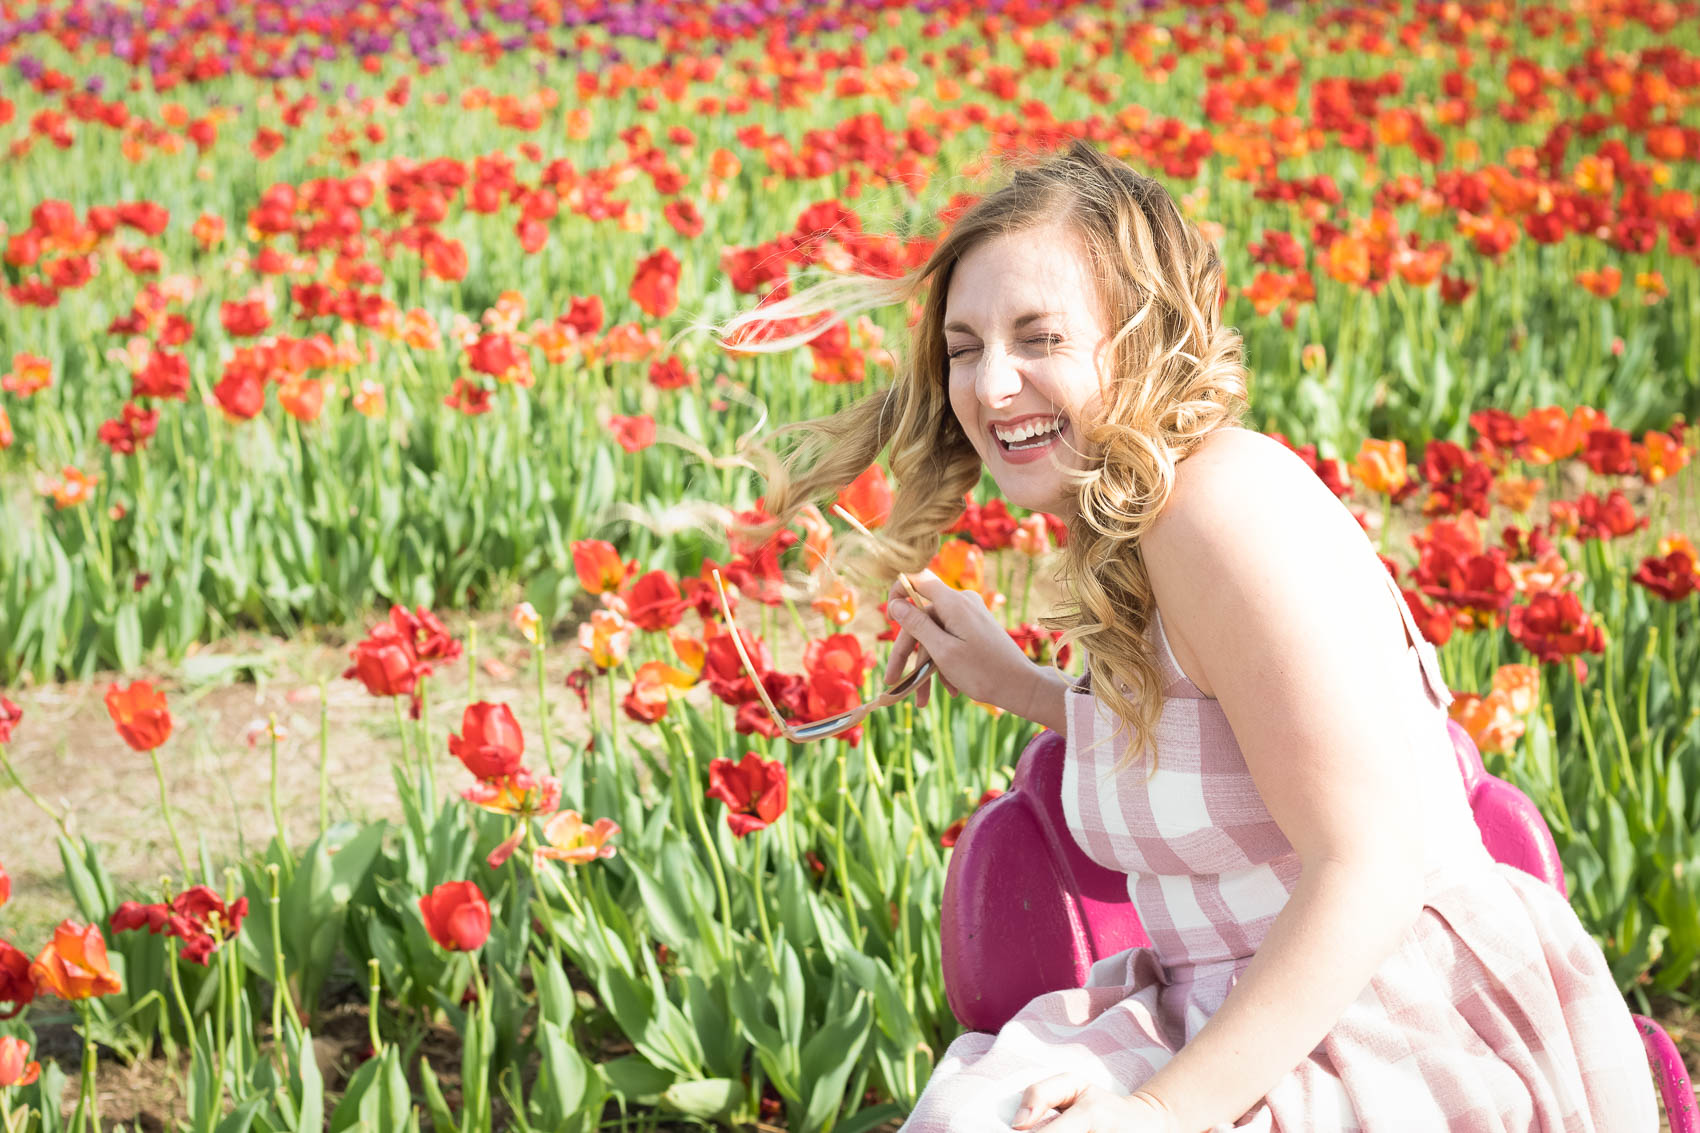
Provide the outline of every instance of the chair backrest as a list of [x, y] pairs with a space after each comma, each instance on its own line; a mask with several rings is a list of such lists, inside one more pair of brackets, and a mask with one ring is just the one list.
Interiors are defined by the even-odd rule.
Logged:
[[1534, 803], [1517, 787], [1486, 772], [1478, 750], [1465, 728], [1449, 719], [1448, 726], [1471, 808], [1488, 852], [1496, 861], [1514, 865], [1555, 887], [1561, 895], [1568, 895], [1562, 864], [1548, 826]]
[[1083, 985], [1092, 962], [1129, 947], [1150, 945], [1129, 897], [1126, 874], [1102, 867], [1085, 856], [1066, 827], [1061, 801], [1065, 738], [1047, 729], [1032, 740], [1022, 755], [1009, 791], [976, 810], [953, 848], [942, 900], [941, 925], [943, 973], [950, 1007], [959, 1021], [972, 1030], [995, 1031], [1033, 997], [1052, 990]]
[[[1100, 866], [1084, 855], [1067, 828], [1060, 799], [1066, 739], [1045, 729], [1022, 752], [1010, 790], [980, 808], [967, 823], [954, 848], [947, 874], [941, 913], [942, 959], [947, 998], [957, 1019], [972, 1030], [995, 1031], [1034, 996], [1057, 989], [1082, 986], [1093, 962], [1131, 946], [1150, 944], [1128, 895], [1126, 874]], [[1562, 865], [1552, 837], [1538, 809], [1517, 787], [1486, 772], [1476, 747], [1461, 725], [1447, 722], [1472, 810], [1491, 857], [1521, 868], [1567, 894]]]

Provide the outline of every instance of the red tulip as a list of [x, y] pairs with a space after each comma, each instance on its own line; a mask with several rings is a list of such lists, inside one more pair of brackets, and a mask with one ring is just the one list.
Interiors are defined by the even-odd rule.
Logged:
[[647, 632], [657, 632], [678, 625], [687, 607], [677, 587], [665, 571], [657, 570], [648, 573], [636, 580], [625, 596], [629, 619], [633, 625]]
[[893, 501], [893, 495], [882, 466], [872, 465], [840, 492], [836, 502], [857, 518], [862, 524], [871, 529], [879, 528], [889, 516]]
[[467, 706], [463, 714], [462, 735], [450, 734], [449, 749], [478, 779], [491, 780], [512, 776], [521, 770], [524, 746], [523, 733], [508, 705], [481, 701]]
[[171, 734], [172, 721], [164, 694], [155, 691], [148, 681], [136, 681], [122, 691], [116, 683], [109, 686], [105, 699], [111, 717], [124, 741], [136, 751], [151, 751], [162, 745]]
[[634, 302], [653, 318], [659, 319], [670, 313], [677, 306], [677, 288], [680, 271], [680, 262], [668, 248], [663, 248], [639, 261], [629, 292]]
[[441, 883], [429, 895], [419, 898], [419, 906], [426, 929], [439, 946], [450, 951], [477, 951], [487, 940], [491, 925], [491, 912], [485, 896], [471, 880]]
[[151, 933], [176, 937], [184, 942], [183, 957], [204, 967], [220, 945], [236, 937], [249, 910], [246, 896], [228, 905], [209, 887], [202, 885], [183, 891], [169, 903], [145, 905], [132, 901], [123, 902], [109, 919], [109, 927], [113, 932], [130, 931], [146, 927]]
[[11, 742], [14, 727], [21, 721], [23, 713], [19, 706], [4, 696], [0, 696], [0, 744]]
[[357, 643], [349, 653], [355, 662], [341, 674], [346, 678], [358, 678], [373, 696], [411, 695], [412, 699], [410, 714], [417, 719], [420, 709], [418, 679], [431, 673], [431, 665], [420, 657], [414, 619], [401, 607], [395, 605], [392, 609], [391, 620], [374, 627], [367, 638]]
[[635, 416], [612, 415], [609, 420], [609, 427], [612, 435], [618, 444], [628, 452], [638, 452], [653, 444], [656, 436], [656, 424], [653, 418], [647, 414]]
[[787, 807], [788, 780], [786, 770], [780, 762], [762, 760], [755, 752], [747, 752], [739, 763], [727, 758], [715, 758], [709, 765], [710, 787], [704, 795], [724, 801], [729, 809], [726, 821], [735, 835], [740, 838], [775, 823]]
[[1543, 662], [1556, 662], [1583, 652], [1602, 653], [1604, 648], [1604, 639], [1600, 628], [1592, 623], [1578, 596], [1573, 592], [1540, 591], [1531, 595], [1528, 604], [1511, 607], [1508, 626], [1511, 636]]
[[63, 999], [76, 1000], [122, 992], [122, 982], [110, 968], [103, 936], [97, 927], [66, 920], [55, 929], [53, 940], [38, 954], [28, 969], [37, 994], [51, 994]]
[[1633, 580], [1667, 601], [1674, 602], [1682, 600], [1700, 588], [1700, 574], [1697, 574], [1695, 561], [1686, 551], [1676, 550], [1663, 557], [1646, 557], [1633, 576]]
[[0, 940], [0, 1003], [12, 1004], [10, 1011], [0, 1012], [0, 1020], [12, 1018], [22, 1011], [35, 997], [35, 985], [30, 976], [30, 956], [8, 943]]

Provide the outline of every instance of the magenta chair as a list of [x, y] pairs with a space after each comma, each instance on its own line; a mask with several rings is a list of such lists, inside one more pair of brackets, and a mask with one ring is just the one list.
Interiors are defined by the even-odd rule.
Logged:
[[[1034, 738], [1020, 758], [1010, 790], [977, 810], [955, 844], [944, 889], [941, 924], [943, 972], [949, 1004], [963, 1027], [993, 1033], [1032, 998], [1053, 990], [1083, 986], [1093, 962], [1132, 946], [1150, 946], [1128, 894], [1125, 874], [1102, 867], [1085, 856], [1067, 830], [1061, 804], [1062, 771], [1066, 740], [1048, 729]], [[1487, 773], [1474, 743], [1456, 722], [1449, 722], [1457, 759], [1486, 848], [1495, 860], [1517, 866], [1567, 894], [1561, 862], [1546, 823], [1531, 800], [1512, 784]], [[1672, 1040], [1654, 1020], [1635, 1015], [1672, 1133], [1700, 1133], [1700, 1119], [1689, 1077]]]

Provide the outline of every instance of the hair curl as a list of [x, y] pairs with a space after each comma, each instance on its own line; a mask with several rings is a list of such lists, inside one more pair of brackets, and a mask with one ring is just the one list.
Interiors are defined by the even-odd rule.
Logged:
[[[790, 522], [800, 508], [839, 492], [886, 451], [895, 488], [892, 511], [872, 552], [883, 579], [925, 566], [980, 477], [983, 463], [950, 407], [944, 334], [945, 302], [955, 266], [970, 250], [991, 239], [1060, 222], [1076, 233], [1088, 258], [1106, 327], [1116, 328], [1100, 357], [1101, 397], [1092, 420], [1074, 422], [1094, 457], [1085, 471], [1063, 470], [1077, 501], [1058, 578], [1065, 596], [1061, 612], [1040, 621], [1083, 647], [1092, 691], [1135, 736], [1123, 768], [1139, 759], [1161, 713], [1163, 695], [1157, 646], [1148, 634], [1156, 606], [1139, 543], [1174, 491], [1176, 465], [1217, 429], [1239, 424], [1247, 408], [1247, 378], [1239, 332], [1218, 323], [1224, 272], [1216, 249], [1181, 212], [1162, 184], [1078, 139], [1057, 156], [1009, 155], [1014, 171], [1005, 185], [974, 203], [956, 219], [922, 266], [897, 279], [837, 276], [711, 327], [724, 346], [741, 351], [779, 352], [803, 344], [839, 318], [925, 296], [892, 385], [824, 418], [783, 426], [770, 437], [800, 442], [782, 457], [765, 443], [753, 449], [767, 482], [765, 509], [776, 518], [762, 532]], [[794, 334], [762, 338], [744, 334], [764, 323], [829, 316]]]

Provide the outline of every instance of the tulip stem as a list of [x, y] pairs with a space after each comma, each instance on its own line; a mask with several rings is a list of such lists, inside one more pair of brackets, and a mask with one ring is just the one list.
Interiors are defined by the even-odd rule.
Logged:
[[39, 809], [52, 819], [62, 835], [69, 839], [71, 835], [62, 816], [47, 804], [31, 790], [11, 763], [6, 754], [5, 744], [0, 744], [0, 768], [4, 769], [14, 785]]
[[767, 852], [767, 839], [760, 836], [759, 830], [755, 841], [753, 869], [751, 880], [755, 899], [759, 926], [769, 961], [770, 971], [778, 973], [779, 969], [766, 904], [766, 897], [763, 882], [765, 873]]
[[281, 1032], [281, 1008], [286, 1003], [294, 1026], [298, 1032], [302, 1027], [301, 1018], [288, 985], [281, 939], [281, 922], [280, 869], [276, 863], [268, 863], [269, 888], [270, 930], [274, 983], [272, 1023], [274, 1045]]
[[558, 773], [552, 754], [552, 748], [549, 704], [546, 693], [544, 662], [544, 650], [540, 639], [533, 644], [539, 710], [540, 726], [545, 762], [552, 776]]
[[411, 751], [411, 746], [407, 737], [408, 730], [401, 711], [399, 697], [392, 697], [391, 700], [402, 748], [402, 757], [404, 765], [408, 770], [410, 774], [415, 774], [416, 770]]
[[278, 789], [279, 772], [277, 726], [275, 712], [268, 715], [268, 731], [270, 754], [270, 805], [274, 821], [275, 837], [286, 858], [294, 858], [289, 850]]
[[173, 997], [184, 1024], [192, 1058], [197, 1047], [197, 1031], [182, 986], [179, 970], [177, 964], [179, 952], [177, 938], [168, 938], [168, 967], [173, 993]]
[[97, 1049], [92, 1035], [93, 1025], [92, 1012], [86, 1000], [78, 1000], [76, 1008], [82, 1024], [81, 1030], [84, 1042], [82, 1069], [78, 1102], [72, 1121], [72, 1127], [81, 1128], [86, 1120], [90, 1133], [100, 1133], [96, 1087]]
[[328, 725], [327, 682], [322, 674], [319, 684], [320, 721], [319, 740], [319, 831], [322, 836], [329, 824]]
[[1572, 667], [1571, 672], [1575, 711], [1578, 725], [1597, 789], [1602, 798], [1610, 794], [1606, 787], [1601, 771], [1592, 728], [1587, 713], [1582, 692], [1582, 683]]
[[[368, 959], [368, 1029], [369, 1041], [374, 1058], [383, 1053], [383, 1044], [379, 1033], [378, 1018], [381, 985], [379, 960], [374, 956]], [[476, 962], [474, 968], [476, 972]]]
[[164, 818], [183, 868], [185, 879], [193, 880], [193, 870], [176, 826], [169, 802], [162, 766], [158, 754], [158, 748], [149, 751], [159, 790], [161, 805]]

